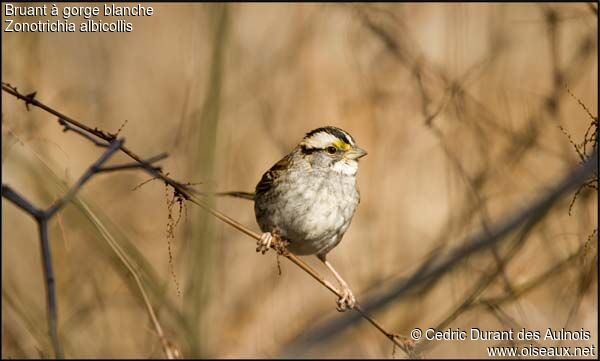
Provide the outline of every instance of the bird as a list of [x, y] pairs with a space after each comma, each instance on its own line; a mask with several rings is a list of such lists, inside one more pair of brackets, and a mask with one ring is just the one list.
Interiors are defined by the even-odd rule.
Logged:
[[231, 195], [254, 200], [255, 219], [263, 233], [257, 243], [257, 251], [264, 254], [271, 246], [275, 238], [285, 241], [287, 250], [296, 255], [302, 256], [315, 255], [332, 273], [341, 287], [340, 297], [337, 301], [337, 310], [341, 312], [355, 307], [356, 299], [349, 286], [327, 259], [327, 254], [340, 243], [351, 222], [360, 201], [360, 195], [357, 186], [358, 161], [368, 153], [360, 147], [348, 132], [333, 126], [325, 126], [309, 131], [297, 146], [265, 172], [256, 186], [254, 194], [241, 192], [230, 192]]

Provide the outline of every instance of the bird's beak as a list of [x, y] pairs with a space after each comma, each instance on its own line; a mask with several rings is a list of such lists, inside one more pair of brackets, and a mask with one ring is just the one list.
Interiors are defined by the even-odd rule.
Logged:
[[364, 150], [358, 147], [354, 147], [354, 148], [346, 152], [346, 158], [354, 160], [356, 160], [368, 154], [367, 153], [365, 150]]

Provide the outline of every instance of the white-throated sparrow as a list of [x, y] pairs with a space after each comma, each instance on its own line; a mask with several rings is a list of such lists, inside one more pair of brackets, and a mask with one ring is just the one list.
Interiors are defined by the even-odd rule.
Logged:
[[315, 255], [330, 269], [342, 288], [342, 296], [338, 301], [338, 310], [343, 311], [348, 307], [353, 308], [355, 301], [354, 296], [347, 284], [326, 259], [326, 255], [340, 242], [351, 221], [359, 202], [359, 193], [356, 186], [356, 176], [358, 168], [358, 159], [366, 155], [365, 151], [357, 146], [353, 138], [344, 130], [331, 126], [327, 126], [310, 131], [292, 151], [268, 170], [257, 184], [254, 196], [254, 208], [257, 221], [263, 233], [256, 250], [264, 253], [270, 246], [274, 235], [288, 242], [287, 248], [291, 253], [299, 255]]

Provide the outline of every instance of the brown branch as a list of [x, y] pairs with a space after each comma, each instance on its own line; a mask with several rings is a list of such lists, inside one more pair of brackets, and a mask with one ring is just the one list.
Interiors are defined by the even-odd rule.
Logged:
[[60, 117], [59, 117], [58, 121], [61, 126], [62, 124], [63, 128], [63, 132], [65, 132], [72, 131], [89, 140], [96, 145], [100, 147], [104, 147], [108, 146], [108, 145], [107, 141], [103, 139], [99, 140], [94, 137], [95, 136], [89, 134], [84, 131], [77, 128], [71, 125], [64, 119]]
[[[60, 125], [68, 124], [68, 130], [72, 130], [77, 129], [76, 133], [83, 136], [98, 145], [99, 142], [88, 136], [92, 135], [108, 143], [115, 139], [115, 135], [101, 130], [97, 128], [92, 128], [72, 118], [65, 115], [37, 100], [30, 96], [24, 95], [17, 91], [17, 88], [3, 82], [2, 85], [2, 90], [29, 104], [39, 108], [59, 118]], [[185, 185], [174, 180], [161, 172], [156, 172], [156, 176], [164, 182], [173, 187], [187, 199], [193, 190]], [[131, 158], [138, 162], [143, 163], [143, 159], [123, 145], [118, 148]]]

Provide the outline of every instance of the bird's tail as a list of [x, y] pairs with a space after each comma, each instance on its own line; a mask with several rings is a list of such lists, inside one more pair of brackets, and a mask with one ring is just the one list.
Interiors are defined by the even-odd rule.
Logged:
[[210, 196], [208, 195], [217, 196], [227, 196], [231, 197], [244, 199], [253, 201], [255, 196], [255, 193], [249, 192], [233, 191], [229, 191], [231, 192], [198, 192], [202, 195], [205, 195]]

